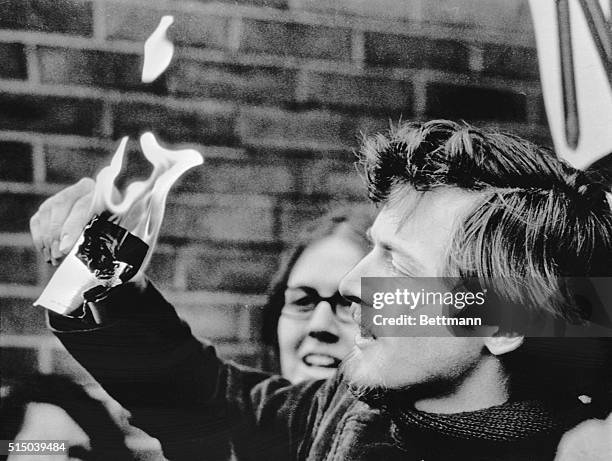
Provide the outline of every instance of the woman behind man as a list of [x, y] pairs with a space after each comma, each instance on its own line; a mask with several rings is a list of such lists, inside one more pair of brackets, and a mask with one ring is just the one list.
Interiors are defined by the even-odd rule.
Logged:
[[263, 341], [273, 349], [273, 354], [282, 375], [293, 383], [311, 379], [325, 379], [333, 375], [340, 362], [352, 348], [358, 328], [351, 315], [350, 304], [339, 295], [338, 286], [341, 279], [367, 253], [369, 244], [365, 234], [373, 220], [373, 213], [360, 208], [353, 209], [343, 208], [327, 214], [314, 222], [302, 232], [296, 244], [283, 256], [280, 267], [271, 285], [268, 302], [265, 308], [263, 323]]

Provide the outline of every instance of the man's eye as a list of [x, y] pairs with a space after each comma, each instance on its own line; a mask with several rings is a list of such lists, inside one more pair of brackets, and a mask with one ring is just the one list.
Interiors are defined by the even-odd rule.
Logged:
[[390, 266], [393, 271], [401, 276], [412, 276], [411, 272], [403, 267], [399, 264], [393, 258], [389, 258], [389, 264]]

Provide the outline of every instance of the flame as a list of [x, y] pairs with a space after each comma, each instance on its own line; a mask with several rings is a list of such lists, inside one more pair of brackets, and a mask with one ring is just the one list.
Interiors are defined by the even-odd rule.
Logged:
[[144, 61], [141, 80], [145, 83], [151, 83], [163, 73], [170, 63], [174, 52], [174, 45], [166, 37], [167, 30], [174, 20], [173, 16], [168, 15], [162, 17], [158, 26], [145, 42], [144, 49]]
[[[163, 219], [167, 197], [171, 187], [181, 175], [189, 169], [203, 163], [203, 158], [197, 151], [190, 149], [172, 151], [160, 146], [153, 134], [148, 132], [141, 135], [140, 144], [144, 155], [153, 166], [153, 171], [148, 179], [131, 183], [122, 194], [115, 186], [115, 181], [121, 170], [128, 138], [123, 138], [109, 165], [101, 170], [97, 176], [92, 203], [92, 211], [100, 212], [107, 209], [112, 215], [111, 219], [144, 241], [149, 245], [149, 250], [138, 272], [144, 272], [152, 255]], [[62, 314], [68, 314], [78, 308], [83, 302], [82, 293], [101, 283], [76, 256], [77, 249], [83, 241], [82, 235], [53, 275], [40, 297], [33, 303]]]
[[[144, 272], [152, 255], [163, 219], [167, 197], [170, 189], [176, 180], [187, 170], [203, 163], [203, 158], [197, 151], [190, 149], [173, 151], [160, 146], [153, 134], [147, 131], [140, 138], [140, 143], [143, 154], [153, 166], [153, 172], [147, 180], [132, 182], [122, 195], [114, 185], [123, 165], [128, 138], [123, 137], [109, 165], [101, 170], [97, 176], [92, 205], [90, 211], [99, 213], [104, 210], [110, 212], [112, 220], [148, 244], [149, 249], [138, 273]], [[83, 302], [82, 293], [100, 283], [87, 268], [75, 255], [83, 239], [82, 235], [56, 271], [38, 299], [34, 303], [64, 315], [77, 309]], [[142, 73], [142, 81], [146, 83], [152, 82], [167, 68], [173, 56], [174, 46], [166, 37], [167, 30], [174, 20], [172, 16], [164, 16], [156, 29], [147, 40], [144, 47], [144, 63]]]
[[141, 267], [141, 271], [145, 269], [149, 260], [163, 220], [166, 201], [170, 189], [179, 177], [188, 170], [203, 163], [203, 159], [200, 153], [192, 149], [176, 150], [170, 150], [161, 146], [151, 132], [146, 132], [140, 138], [140, 143], [143, 154], [153, 166], [153, 170], [149, 178], [143, 181], [132, 182], [126, 189], [123, 195], [115, 188], [115, 181], [121, 170], [125, 154], [125, 150], [128, 138], [123, 138], [109, 165], [101, 170], [97, 176], [92, 206], [94, 210], [108, 210], [113, 216], [113, 220], [149, 245], [151, 247]]

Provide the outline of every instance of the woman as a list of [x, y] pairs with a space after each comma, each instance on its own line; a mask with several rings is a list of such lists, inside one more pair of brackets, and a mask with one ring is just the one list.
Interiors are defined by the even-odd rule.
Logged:
[[281, 375], [294, 383], [310, 379], [324, 379], [333, 375], [340, 362], [353, 346], [354, 337], [358, 331], [358, 325], [354, 322], [350, 310], [350, 303], [338, 294], [338, 285], [343, 276], [366, 255], [368, 247], [366, 231], [372, 222], [372, 215], [362, 210], [341, 209], [324, 216], [305, 229], [294, 246], [283, 257], [280, 268], [271, 286], [268, 302], [265, 308], [263, 323], [263, 339], [266, 344], [272, 346], [275, 357], [279, 363]]

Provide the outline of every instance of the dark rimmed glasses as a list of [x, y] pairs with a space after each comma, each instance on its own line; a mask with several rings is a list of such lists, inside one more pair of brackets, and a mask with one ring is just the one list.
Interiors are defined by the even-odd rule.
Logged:
[[324, 300], [329, 303], [334, 313], [341, 322], [354, 322], [351, 311], [351, 302], [342, 297], [338, 291], [329, 297], [322, 297], [314, 288], [306, 287], [298, 287], [296, 288], [287, 288], [285, 292], [285, 303], [282, 309], [282, 314], [296, 319], [303, 320], [309, 319], [317, 306]]

